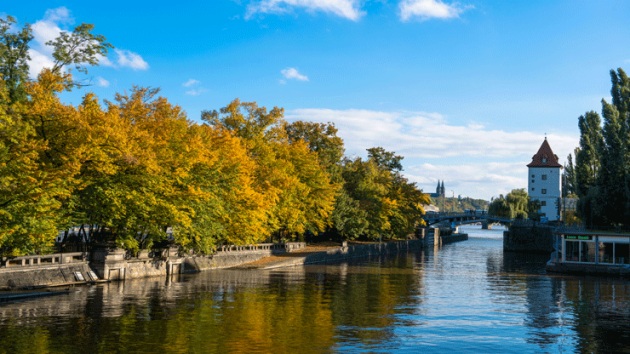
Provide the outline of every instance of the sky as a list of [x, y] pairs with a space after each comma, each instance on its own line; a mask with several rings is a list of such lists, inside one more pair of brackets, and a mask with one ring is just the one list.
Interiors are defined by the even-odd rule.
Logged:
[[161, 95], [185, 110], [190, 121], [200, 122], [201, 111], [222, 108], [236, 98], [269, 108], [283, 107], [287, 121], [302, 120], [335, 124], [345, 144], [346, 156], [366, 158], [366, 149], [379, 146], [403, 156], [403, 174], [426, 192], [434, 192], [438, 181], [444, 181], [447, 196], [462, 196], [489, 200], [517, 188], [527, 188], [527, 165], [546, 137], [563, 165], [579, 142], [578, 117], [588, 111], [601, 112], [601, 99], [610, 100], [610, 70], [630, 67], [630, 26], [626, 18], [630, 11], [630, 1], [544, 0], [515, 1], [461, 0], [195, 0], [178, 3], [154, 0], [92, 2], [73, 0], [0, 1], [0, 15], [16, 17], [19, 26], [31, 24], [34, 36], [30, 52], [32, 76], [51, 62], [50, 50], [44, 43], [84, 22], [95, 25], [93, 33], [103, 34], [114, 47], [86, 76], [75, 75], [91, 85], [63, 96], [65, 102], [77, 104], [86, 92], [93, 92], [102, 100], [112, 100], [115, 94], [129, 92], [134, 86], [160, 88]]

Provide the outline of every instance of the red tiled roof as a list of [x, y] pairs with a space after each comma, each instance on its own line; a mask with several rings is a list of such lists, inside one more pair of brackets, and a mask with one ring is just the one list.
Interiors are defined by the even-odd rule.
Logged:
[[558, 161], [558, 157], [553, 152], [546, 138], [545, 139], [541, 146], [536, 154], [532, 158], [532, 162], [526, 166], [529, 167], [558, 167], [562, 168], [562, 165]]

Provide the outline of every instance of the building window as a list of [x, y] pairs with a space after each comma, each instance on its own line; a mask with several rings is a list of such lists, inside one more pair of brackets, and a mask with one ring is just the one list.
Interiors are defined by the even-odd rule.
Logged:
[[547, 180], [547, 175], [545, 174], [544, 173], [541, 177], [542, 180]]
[[535, 175], [533, 174], [530, 176], [533, 178], [535, 178]]
[[541, 201], [541, 206], [546, 206], [546, 201]]
[[542, 189], [541, 192], [543, 194], [547, 194], [547, 190], [546, 189]]
[[531, 187], [533, 188], [530, 190], [535, 191], [535, 188]]

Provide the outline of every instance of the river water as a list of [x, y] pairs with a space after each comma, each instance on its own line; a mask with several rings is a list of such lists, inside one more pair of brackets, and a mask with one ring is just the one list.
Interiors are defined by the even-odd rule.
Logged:
[[482, 230], [477, 225], [460, 229], [469, 234], [469, 240], [434, 249], [340, 264], [285, 268], [271, 271], [253, 270], [220, 270], [180, 276], [170, 279], [154, 278], [73, 288], [69, 294], [0, 305], [0, 353], [365, 353], [491, 353], [630, 353], [630, 281], [616, 278], [548, 275], [543, 268], [547, 256], [525, 256], [502, 252], [502, 229]]

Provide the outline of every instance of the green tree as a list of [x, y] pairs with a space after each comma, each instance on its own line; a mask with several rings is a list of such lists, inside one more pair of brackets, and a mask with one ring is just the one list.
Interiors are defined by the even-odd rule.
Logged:
[[[567, 162], [564, 167], [564, 170], [562, 178], [562, 187], [563, 197], [572, 197], [577, 195], [577, 181], [574, 163], [572, 154], [567, 155]], [[579, 152], [579, 148], [576, 148], [574, 153], [576, 157]]]
[[334, 219], [338, 230], [342, 238], [353, 238], [362, 237], [372, 240], [382, 239], [401, 238], [413, 233], [417, 227], [424, 223], [422, 219], [424, 212], [422, 205], [430, 204], [430, 198], [400, 174], [402, 167], [401, 161], [402, 157], [378, 147], [368, 149], [368, 160], [364, 161], [359, 158], [352, 160], [346, 160], [343, 171], [344, 185], [344, 192], [338, 201]]
[[370, 160], [366, 161], [356, 158], [345, 163], [343, 174], [344, 180], [344, 188], [350, 197], [358, 202], [359, 206], [366, 214], [366, 227], [362, 235], [370, 240], [378, 240], [382, 238], [387, 238], [391, 236], [391, 226], [389, 218], [392, 205], [391, 200], [387, 197], [392, 179], [388, 171], [379, 168], [375, 162]]
[[14, 32], [12, 29], [16, 23], [15, 18], [8, 16], [5, 18], [0, 18], [0, 75], [2, 76], [7, 92], [2, 99], [12, 102], [22, 101], [26, 99], [26, 94], [24, 89], [24, 85], [28, 80], [29, 61], [30, 57], [28, 53], [29, 47], [29, 43], [33, 38], [32, 31], [30, 25], [26, 25], [20, 30]]
[[601, 167], [600, 154], [603, 148], [603, 139], [600, 115], [593, 111], [589, 111], [584, 115], [579, 117], [578, 122], [580, 133], [580, 145], [576, 154], [575, 174], [576, 184], [576, 191], [579, 198], [578, 205], [578, 210], [579, 214], [589, 225], [593, 225], [593, 217], [601, 213], [593, 211], [598, 209], [595, 200], [598, 194], [595, 190], [599, 171]]
[[536, 215], [540, 206], [538, 203], [530, 201], [530, 199], [525, 189], [514, 189], [504, 197], [503, 194], [498, 198], [492, 200], [489, 206], [488, 213], [494, 216], [511, 219], [536, 219]]
[[604, 143], [601, 147], [600, 157], [602, 167], [599, 172], [598, 179], [599, 193], [597, 202], [601, 207], [602, 213], [598, 222], [604, 225], [627, 224], [630, 219], [630, 195], [629, 191], [630, 159], [630, 117], [628, 109], [630, 105], [630, 80], [622, 69], [618, 69], [617, 72], [611, 70], [612, 87], [611, 91], [612, 97], [612, 104], [602, 100], [603, 132]]
[[342, 139], [336, 135], [338, 131], [333, 123], [319, 123], [299, 121], [284, 125], [288, 136], [292, 142], [303, 140], [308, 146], [311, 151], [317, 153], [320, 164], [330, 173], [334, 181], [338, 181], [338, 177], [340, 174], [340, 166], [342, 162], [344, 154], [344, 144]]
[[578, 209], [581, 217], [589, 227], [605, 227], [627, 225], [630, 216], [630, 80], [624, 71], [620, 68], [610, 72], [612, 84], [611, 94], [612, 103], [602, 100], [602, 107], [603, 125], [597, 113], [589, 112], [584, 116], [580, 117], [578, 122], [580, 130], [580, 146], [576, 156], [575, 173], [577, 192], [579, 198]]

